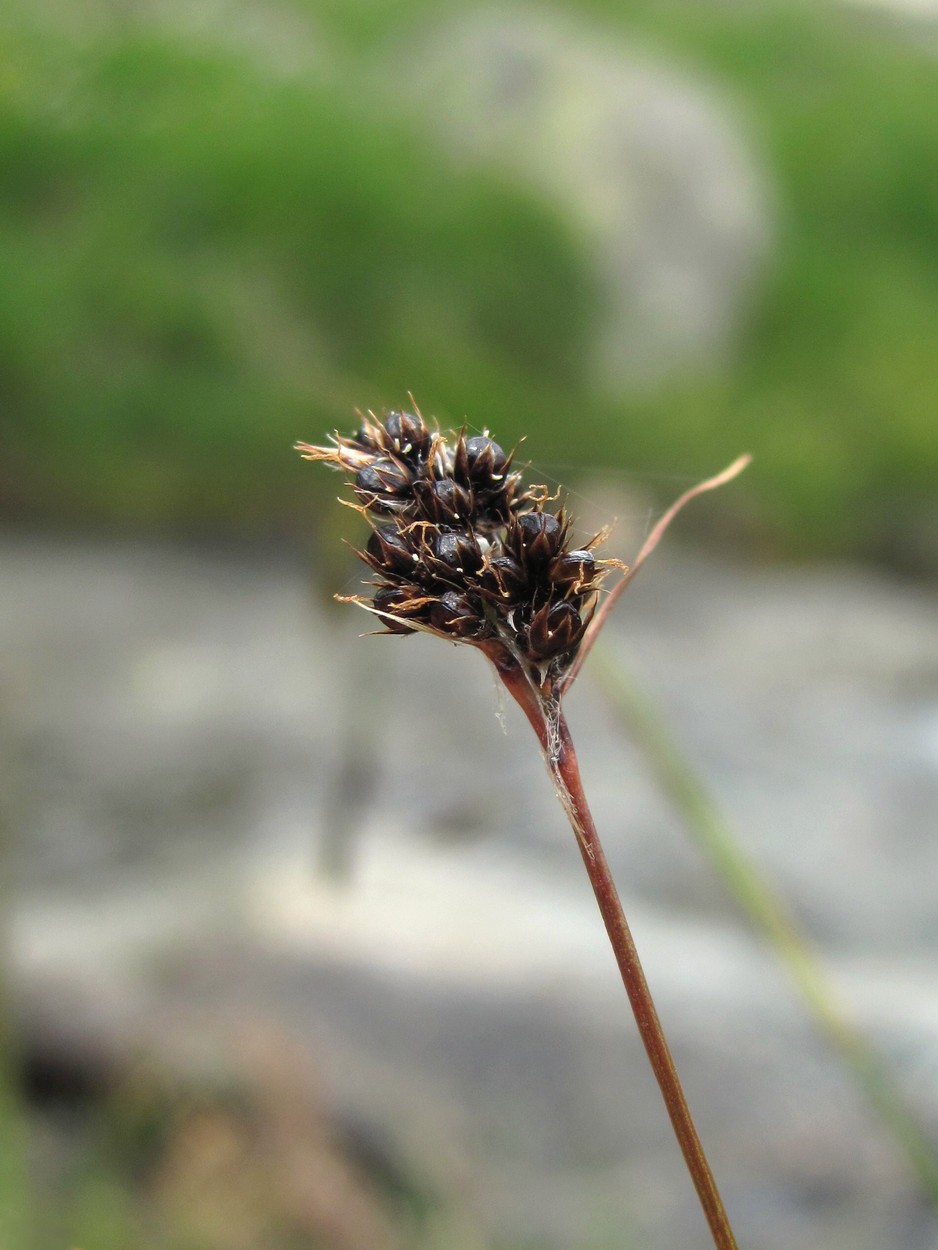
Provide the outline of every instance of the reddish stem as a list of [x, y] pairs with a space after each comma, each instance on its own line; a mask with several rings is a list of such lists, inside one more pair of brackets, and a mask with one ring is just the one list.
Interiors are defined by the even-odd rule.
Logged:
[[737, 1244], [689, 1108], [652, 997], [626, 917], [583, 790], [576, 753], [560, 706], [549, 707], [516, 664], [495, 661], [503, 682], [524, 711], [537, 736], [560, 799], [571, 822], [642, 1039], [717, 1250], [737, 1250]]

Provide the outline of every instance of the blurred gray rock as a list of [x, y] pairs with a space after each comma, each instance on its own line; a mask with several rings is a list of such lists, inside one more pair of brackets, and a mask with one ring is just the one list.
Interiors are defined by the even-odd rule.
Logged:
[[[524, 722], [503, 702], [481, 657], [426, 638], [360, 638], [370, 622], [317, 604], [307, 570], [287, 557], [128, 543], [73, 543], [7, 535], [0, 541], [3, 797], [14, 818], [13, 970], [21, 1016], [50, 1046], [116, 1056], [147, 1050], [189, 1073], [223, 1066], [248, 1025], [268, 1026], [309, 1051], [335, 1111], [407, 1174], [460, 1210], [474, 1247], [517, 1243], [559, 1250], [706, 1245], [706, 1237], [621, 990], [578, 856]], [[848, 568], [764, 573], [665, 548], [622, 601], [613, 634], [756, 858], [801, 915], [849, 1008], [883, 1053], [929, 1132], [938, 1137], [938, 972], [933, 883], [938, 879], [938, 603], [935, 593]], [[585, 672], [569, 706], [587, 784], [679, 1065], [742, 1242], [772, 1250], [927, 1250], [938, 1240], [938, 1220], [923, 1208], [896, 1148], [817, 1035], [772, 956], [750, 935]], [[317, 873], [317, 844], [354, 799], [345, 879]]]
[[421, 114], [456, 156], [498, 168], [544, 193], [561, 209], [581, 237], [600, 284], [604, 302], [592, 340], [596, 345], [593, 372], [599, 386], [609, 391], [655, 382], [672, 371], [726, 354], [749, 308], [752, 282], [764, 269], [771, 233], [770, 195], [742, 114], [710, 82], [627, 41], [619, 31], [608, 34], [569, 15], [530, 8], [471, 9], [408, 41], [404, 77], [398, 48], [389, 74], [396, 95], [416, 100]]

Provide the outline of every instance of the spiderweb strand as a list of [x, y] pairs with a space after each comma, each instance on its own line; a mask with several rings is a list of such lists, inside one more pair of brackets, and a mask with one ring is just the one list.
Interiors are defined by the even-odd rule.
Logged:
[[751, 454], [747, 453], [740, 456], [718, 474], [697, 484], [684, 493], [668, 508], [648, 535], [635, 560], [597, 609], [583, 638], [576, 658], [563, 683], [564, 692], [572, 685], [588, 653], [619, 598], [645, 561], [653, 552], [671, 523], [684, 506], [699, 495], [716, 489], [733, 480], [742, 473], [752, 460]]

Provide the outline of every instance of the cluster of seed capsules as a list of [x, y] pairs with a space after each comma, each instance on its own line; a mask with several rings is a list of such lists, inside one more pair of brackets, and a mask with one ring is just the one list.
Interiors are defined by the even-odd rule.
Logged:
[[523, 488], [520, 472], [512, 470], [512, 457], [486, 434], [468, 437], [462, 432], [448, 441], [416, 414], [394, 411], [380, 420], [370, 413], [353, 437], [335, 436], [331, 448], [296, 444], [304, 458], [328, 462], [350, 474], [357, 505], [372, 524], [372, 534], [360, 556], [376, 574], [371, 606], [391, 632], [404, 634], [424, 629], [444, 637], [490, 648], [499, 645], [536, 672], [541, 683], [561, 676], [571, 664], [589, 621], [604, 572], [618, 562], [597, 560], [591, 551], [601, 539], [600, 534], [578, 549], [570, 546], [569, 524], [563, 512], [545, 510], [544, 490]]

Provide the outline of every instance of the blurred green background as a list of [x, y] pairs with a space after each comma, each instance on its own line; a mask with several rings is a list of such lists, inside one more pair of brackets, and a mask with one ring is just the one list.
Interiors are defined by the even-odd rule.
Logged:
[[354, 406], [399, 406], [408, 390], [444, 424], [488, 425], [507, 445], [526, 434], [533, 463], [612, 466], [654, 488], [660, 474], [689, 482], [750, 449], [757, 466], [732, 492], [721, 535], [772, 555], [855, 555], [918, 570], [938, 566], [934, 486], [938, 457], [935, 350], [938, 334], [938, 88], [934, 51], [919, 31], [849, 7], [656, 1], [577, 6], [578, 20], [609, 45], [638, 46], [733, 101], [773, 199], [768, 253], [745, 292], [728, 349], [663, 370], [651, 386], [600, 385], [590, 352], [603, 276], [575, 214], [500, 161], [468, 158], [433, 132], [432, 94], [408, 91], [420, 67], [419, 36], [473, 6], [416, 1], [192, 6], [28, 3], [13, 0], [4, 7], [0, 79], [0, 399], [4, 425], [0, 496], [6, 517], [40, 522], [128, 524], [186, 532], [299, 530], [334, 484], [292, 458], [290, 443], [351, 424]]

